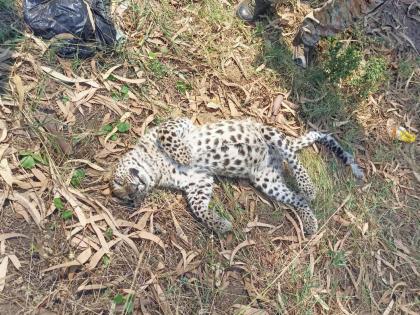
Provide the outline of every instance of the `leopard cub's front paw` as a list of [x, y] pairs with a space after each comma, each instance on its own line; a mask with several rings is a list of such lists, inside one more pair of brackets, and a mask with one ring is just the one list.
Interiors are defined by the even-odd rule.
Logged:
[[305, 223], [303, 227], [305, 236], [311, 236], [317, 233], [318, 229], [318, 223], [316, 218], [310, 218], [312, 219], [306, 222]]
[[233, 227], [231, 222], [225, 219], [223, 219], [214, 226], [213, 229], [216, 233], [220, 234], [224, 234], [232, 230]]

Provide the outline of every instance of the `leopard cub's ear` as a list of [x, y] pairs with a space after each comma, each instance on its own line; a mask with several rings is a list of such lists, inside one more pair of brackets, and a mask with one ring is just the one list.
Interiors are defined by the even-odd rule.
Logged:
[[137, 177], [139, 177], [139, 172], [138, 170], [134, 168], [130, 168], [129, 170], [129, 174], [132, 176]]

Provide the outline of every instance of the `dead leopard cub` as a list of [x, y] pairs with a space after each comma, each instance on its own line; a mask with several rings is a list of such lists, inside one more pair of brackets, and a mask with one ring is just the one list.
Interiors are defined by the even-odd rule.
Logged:
[[[135, 148], [122, 157], [114, 171], [111, 186], [114, 195], [119, 198], [136, 204], [144, 198], [150, 190], [156, 187], [163, 187], [179, 189], [185, 193], [192, 212], [203, 223], [218, 233], [223, 233], [232, 229], [232, 223], [208, 208], [212, 194], [214, 175], [247, 179], [258, 189], [274, 200], [294, 207], [299, 215], [306, 234], [310, 235], [316, 233], [319, 225], [309, 203], [315, 196], [315, 189], [306, 171], [297, 158], [297, 151], [316, 142], [323, 144], [347, 165], [351, 166], [352, 171], [357, 178], [363, 178], [363, 173], [351, 154], [345, 151], [332, 136], [313, 131], [296, 139], [287, 137], [276, 129], [250, 120], [229, 120], [195, 127], [190, 120], [181, 118], [169, 121], [152, 129], [141, 138]], [[298, 183], [300, 194], [293, 191], [286, 186], [282, 174], [283, 161], [287, 162]]]

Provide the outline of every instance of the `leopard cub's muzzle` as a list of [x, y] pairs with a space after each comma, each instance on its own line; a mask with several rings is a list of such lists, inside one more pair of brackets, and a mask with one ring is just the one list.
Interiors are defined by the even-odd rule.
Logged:
[[110, 186], [113, 196], [122, 201], [128, 205], [135, 206], [139, 204], [143, 200], [146, 195], [148, 191], [148, 187], [147, 183], [144, 178], [140, 173], [140, 170], [134, 167], [126, 167], [120, 163], [115, 170], [112, 177], [111, 181]]

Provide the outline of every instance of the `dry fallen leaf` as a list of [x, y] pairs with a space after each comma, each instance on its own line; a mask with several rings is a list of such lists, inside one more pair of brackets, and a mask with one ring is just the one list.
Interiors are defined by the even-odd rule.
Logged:
[[9, 144], [0, 144], [0, 161], [2, 160], [4, 155], [5, 155], [6, 151], [9, 147]]
[[232, 306], [235, 310], [236, 309], [233, 314], [236, 315], [267, 315], [270, 314], [266, 311], [262, 309], [260, 309], [254, 308], [248, 305], [235, 304]]
[[185, 270], [187, 266], [187, 254], [184, 248], [183, 248], [177, 244], [172, 240], [171, 239], [171, 243], [179, 250], [180, 250], [182, 256], [183, 268]]
[[155, 117], [155, 113], [153, 112], [152, 114], [147, 117], [146, 118], [143, 123], [141, 127], [141, 131], [140, 132], [142, 136], [145, 132], [148, 125], [153, 121]]
[[[172, 313], [170, 305], [166, 297], [164, 292], [159, 284], [156, 279], [156, 281], [153, 284], [153, 292], [158, 303], [164, 315], [171, 315], [174, 313]], [[152, 276], [154, 277], [153, 273]]]
[[83, 227], [87, 224], [87, 220], [85, 215], [79, 204], [79, 201], [68, 191], [66, 187], [60, 187], [59, 192], [69, 203], [75, 212], [76, 215], [80, 223]]
[[212, 109], [220, 109], [221, 107], [221, 105], [217, 103], [213, 102], [210, 102], [206, 104], [206, 107]]
[[87, 262], [92, 255], [92, 251], [91, 248], [88, 248], [82, 252], [76, 259], [69, 262], [58, 264], [51, 267], [45, 269], [40, 272], [43, 273], [57, 269], [70, 267], [73, 266], [77, 266], [82, 265]]
[[101, 290], [109, 287], [109, 284], [92, 284], [88, 285], [82, 284], [77, 288], [77, 292], [88, 291], [97, 290]]
[[6, 159], [2, 159], [0, 162], [0, 175], [4, 180], [8, 186], [12, 187], [12, 186], [15, 181], [10, 168], [7, 160]]
[[[108, 251], [107, 249], [103, 247], [97, 251], [92, 257], [87, 268], [91, 270], [95, 268], [105, 254], [109, 253], [109, 249]], [[107, 248], [111, 248], [123, 239], [120, 238], [107, 243]]]
[[24, 89], [22, 81], [20, 76], [18, 75], [14, 75], [12, 79], [16, 89], [18, 96], [19, 107], [21, 111], [23, 109], [24, 95]]
[[141, 231], [135, 232], [129, 235], [129, 237], [133, 238], [137, 238], [136, 237], [144, 239], [149, 240], [157, 244], [164, 250], [165, 250], [165, 246], [163, 241], [157, 236], [149, 232], [142, 230], [144, 231]]
[[284, 99], [284, 96], [280, 94], [281, 95], [276, 96], [276, 97], [273, 102], [272, 109], [272, 114], [273, 116], [277, 116], [279, 114], [281, 107], [282, 104]]
[[252, 240], [246, 240], [242, 242], [234, 248], [230, 256], [230, 265], [233, 265], [233, 261], [236, 254], [239, 250], [247, 246], [251, 246], [256, 244], [256, 242]]
[[0, 242], [1, 242], [8, 239], [13, 238], [20, 237], [27, 238], [29, 237], [23, 234], [17, 233], [2, 233], [4, 234], [0, 234]]
[[105, 238], [97, 224], [95, 222], [91, 222], [90, 224], [96, 234], [103, 249], [105, 253], [109, 253], [109, 248], [108, 244], [105, 239]]
[[389, 315], [391, 313], [393, 306], [395, 302], [394, 296], [390, 301], [384, 312], [383, 311], [382, 315]]
[[2, 260], [0, 264], [0, 292], [2, 292], [4, 290], [6, 278], [8, 262], [9, 258], [8, 256], [5, 256]]
[[144, 213], [142, 217], [135, 223], [133, 227], [139, 230], [143, 230], [146, 226], [151, 216], [154, 211], [152, 210], [153, 211], [148, 211]]
[[110, 68], [106, 73], [102, 75], [102, 79], [105, 80], [111, 75], [113, 71], [122, 66], [124, 64], [119, 64], [117, 65], [116, 65]]
[[43, 218], [42, 219], [41, 213], [38, 209], [37, 210], [38, 206], [32, 199], [32, 201], [26, 196], [17, 192], [18, 191], [14, 191], [9, 198], [10, 199], [17, 202], [23, 206], [29, 213], [36, 224], [40, 227], [42, 226], [41, 222]]
[[315, 299], [321, 306], [324, 310], [328, 312], [330, 309], [328, 305], [316, 292], [312, 292], [312, 295]]
[[142, 78], [134, 79], [127, 78], [119, 76], [120, 75], [113, 74], [113, 75], [117, 80], [128, 83], [136, 84], [140, 84], [146, 82], [146, 79]]
[[171, 215], [173, 220], [177, 235], [184, 241], [187, 243], [188, 243], [188, 239], [186, 235], [182, 229], [175, 216], [173, 212], [174, 211], [171, 211]]
[[[0, 143], [2, 142], [6, 139], [8, 131], [7, 128], [7, 124], [5, 120], [4, 119], [0, 119]], [[0, 158], [1, 160], [1, 155]]]
[[41, 125], [50, 133], [54, 136], [57, 142], [64, 153], [69, 155], [73, 153], [72, 142], [68, 138], [67, 140], [63, 133], [60, 129], [60, 121], [56, 117], [54, 112], [48, 112], [38, 111], [35, 116]]
[[256, 217], [256, 220], [248, 223], [245, 229], [244, 228], [244, 232], [248, 233], [250, 231], [254, 228], [257, 227], [269, 228], [272, 229], [276, 227], [273, 225], [261, 222], [258, 222]]
[[8, 256], [10, 260], [13, 264], [16, 269], [19, 270], [21, 266], [21, 262], [20, 261], [17, 257], [16, 255], [10, 254], [12, 255], [8, 255]]
[[394, 239], [394, 243], [397, 248], [401, 250], [406, 254], [410, 255], [411, 253], [408, 247], [405, 245], [403, 243], [400, 239]]
[[90, 79], [76, 78], [71, 78], [64, 75], [46, 66], [41, 66], [41, 69], [48, 74], [54, 78], [67, 83], [86, 83], [96, 88], [100, 88], [100, 85], [96, 82]]

